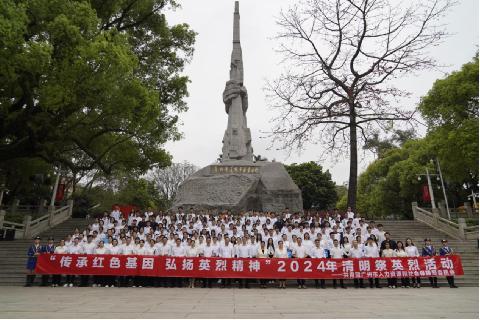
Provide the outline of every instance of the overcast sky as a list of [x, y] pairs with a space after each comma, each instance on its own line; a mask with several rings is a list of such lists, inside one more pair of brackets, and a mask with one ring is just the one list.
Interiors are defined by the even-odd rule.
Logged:
[[[195, 52], [191, 62], [184, 71], [190, 78], [188, 103], [189, 111], [180, 115], [181, 124], [180, 129], [185, 137], [180, 141], [168, 143], [165, 148], [172, 154], [174, 162], [187, 161], [201, 167], [213, 163], [221, 152], [223, 135], [227, 125], [227, 117], [222, 99], [222, 93], [229, 76], [230, 56], [232, 48], [233, 0], [185, 0], [179, 1], [182, 7], [174, 12], [169, 12], [167, 16], [170, 24], [186, 22], [198, 33], [195, 45]], [[274, 20], [282, 8], [287, 9], [296, 0], [240, 0], [241, 43], [243, 52], [245, 78], [244, 83], [248, 91], [249, 103], [247, 114], [248, 125], [251, 130], [254, 153], [288, 164], [295, 162], [319, 161], [323, 167], [331, 172], [334, 180], [337, 184], [343, 184], [348, 180], [349, 168], [348, 159], [321, 158], [320, 147], [311, 145], [301, 152], [295, 152], [289, 155], [286, 151], [273, 149], [267, 150], [271, 143], [262, 133], [272, 128], [270, 121], [276, 114], [266, 106], [264, 87], [267, 79], [273, 79], [283, 68], [279, 63], [280, 57], [273, 51], [278, 46], [272, 38], [278, 30]], [[444, 20], [449, 32], [454, 34], [434, 50], [434, 55], [442, 65], [448, 65], [443, 72], [450, 72], [459, 68], [473, 57], [478, 48], [478, 11], [478, 0], [460, 0]], [[435, 79], [443, 76], [441, 71], [431, 71], [402, 80], [399, 85], [413, 93], [413, 103], [418, 102], [420, 97], [430, 89]], [[360, 171], [364, 170], [373, 159], [371, 153], [361, 154]]]

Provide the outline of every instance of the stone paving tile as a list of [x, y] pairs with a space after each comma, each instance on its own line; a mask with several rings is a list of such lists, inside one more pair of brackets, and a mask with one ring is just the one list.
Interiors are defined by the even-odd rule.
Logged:
[[[255, 318], [267, 319], [272, 318], [478, 318], [478, 288], [462, 288], [455, 290], [444, 288], [438, 290], [423, 288], [419, 290], [409, 289], [390, 290], [386, 289], [378, 290], [320, 290], [310, 289], [298, 291], [294, 289], [278, 291], [274, 289], [263, 290], [257, 289], [246, 290], [232, 289], [189, 289], [185, 288], [167, 289], [138, 288], [45, 288], [0, 287], [0, 318], [134, 318], [232, 318], [236, 319]], [[338, 305], [339, 301], [348, 301], [348, 307], [332, 308], [332, 305]], [[396, 302], [382, 305], [383, 300]]]

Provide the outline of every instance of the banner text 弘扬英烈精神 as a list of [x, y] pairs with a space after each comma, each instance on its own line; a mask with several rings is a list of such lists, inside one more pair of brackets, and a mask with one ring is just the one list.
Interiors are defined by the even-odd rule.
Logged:
[[35, 273], [40, 274], [94, 275], [144, 276], [161, 277], [225, 278], [293, 279], [344, 279], [367, 278], [391, 278], [447, 276], [463, 275], [463, 269], [459, 255], [446, 256], [420, 257], [374, 258], [316, 259], [247, 258], [191, 257], [144, 256], [136, 255], [92, 255], [70, 254], [41, 254], [38, 258]]

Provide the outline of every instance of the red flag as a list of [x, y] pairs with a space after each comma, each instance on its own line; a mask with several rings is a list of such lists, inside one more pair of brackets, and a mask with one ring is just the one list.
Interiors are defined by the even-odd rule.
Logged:
[[426, 184], [422, 186], [422, 198], [423, 202], [430, 202], [431, 200], [431, 199], [428, 186], [427, 184]]
[[61, 178], [58, 185], [57, 191], [55, 197], [55, 201], [61, 201], [64, 199], [65, 191], [65, 182], [63, 178]]

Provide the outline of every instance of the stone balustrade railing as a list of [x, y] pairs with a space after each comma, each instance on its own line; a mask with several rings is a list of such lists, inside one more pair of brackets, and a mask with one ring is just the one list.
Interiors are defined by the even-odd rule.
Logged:
[[48, 206], [48, 213], [32, 221], [32, 216], [28, 214], [25, 215], [22, 223], [12, 222], [5, 219], [6, 212], [4, 210], [0, 210], [0, 229], [15, 229], [15, 239], [29, 239], [67, 220], [72, 217], [73, 204], [73, 200], [69, 200], [66, 206], [56, 207]]
[[419, 207], [417, 202], [412, 202], [412, 208], [414, 219], [430, 226], [449, 235], [454, 238], [457, 239], [467, 240], [478, 239], [479, 229], [478, 225], [468, 227], [464, 218], [458, 218], [458, 223], [453, 222], [441, 217], [438, 209], [434, 209], [430, 211]]

